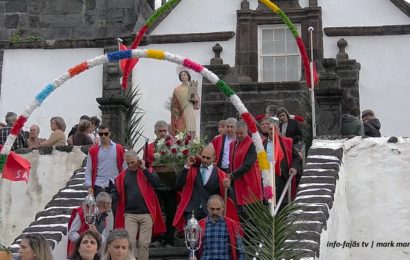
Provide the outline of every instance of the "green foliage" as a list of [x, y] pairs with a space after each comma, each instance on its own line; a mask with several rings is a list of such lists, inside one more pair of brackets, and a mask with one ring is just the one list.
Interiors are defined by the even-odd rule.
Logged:
[[143, 125], [140, 125], [142, 118], [146, 112], [139, 108], [139, 102], [142, 96], [139, 90], [139, 86], [134, 87], [130, 88], [126, 91], [126, 100], [132, 105], [127, 111], [125, 118], [125, 143], [128, 148], [132, 149], [136, 144], [141, 136], [140, 134], [143, 128]]
[[22, 38], [18, 35], [16, 35], [10, 38], [10, 42], [14, 43], [17, 42], [22, 41]]
[[[311, 97], [311, 93], [308, 88], [304, 88], [304, 91], [302, 97], [301, 104], [301, 108], [304, 119], [304, 123], [302, 126], [302, 132], [303, 140], [306, 146], [306, 153], [307, 155], [308, 151], [312, 144], [313, 138], [313, 133], [312, 114]], [[318, 129], [320, 125], [318, 122], [319, 122], [317, 115], [320, 114], [320, 108], [317, 102], [315, 102], [316, 110], [316, 129]]]
[[43, 38], [41, 37], [40, 37], [31, 36], [27, 37], [26, 41], [43, 41]]
[[[304, 255], [304, 251], [300, 250], [294, 250], [296, 242], [285, 243], [286, 240], [291, 240], [291, 236], [294, 235], [303, 223], [303, 220], [299, 218], [297, 214], [291, 214], [301, 209], [301, 207], [292, 203], [283, 208], [275, 217], [271, 216], [269, 209], [261, 202], [257, 202], [246, 205], [246, 210], [249, 217], [242, 226], [246, 235], [243, 239], [245, 247], [245, 252], [250, 260], [254, 257], [259, 260], [273, 260], [294, 259], [298, 259]], [[261, 243], [263, 247], [259, 247]]]
[[0, 251], [5, 252], [9, 254], [11, 253], [7, 247], [3, 244], [4, 243], [0, 241]]

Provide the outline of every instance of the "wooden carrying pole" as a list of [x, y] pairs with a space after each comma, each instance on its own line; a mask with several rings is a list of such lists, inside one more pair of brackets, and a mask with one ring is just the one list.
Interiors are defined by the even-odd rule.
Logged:
[[225, 204], [224, 211], [224, 217], [226, 217], [227, 209], [227, 199], [228, 187], [224, 187], [224, 206]]
[[270, 162], [271, 184], [272, 189], [273, 197], [271, 200], [270, 207], [270, 211], [273, 217], [276, 205], [276, 193], [275, 174], [275, 131], [275, 123], [272, 128], [272, 162]]

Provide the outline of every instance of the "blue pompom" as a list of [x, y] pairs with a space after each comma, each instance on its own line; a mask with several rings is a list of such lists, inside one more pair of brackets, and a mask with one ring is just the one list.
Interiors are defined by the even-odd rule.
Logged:
[[36, 95], [35, 99], [38, 100], [39, 104], [39, 107], [43, 102], [54, 90], [54, 89], [53, 85], [49, 84], [40, 92], [40, 93]]
[[110, 62], [117, 61], [130, 58], [132, 57], [132, 50], [122, 50], [124, 51], [119, 51], [107, 54], [108, 59]]

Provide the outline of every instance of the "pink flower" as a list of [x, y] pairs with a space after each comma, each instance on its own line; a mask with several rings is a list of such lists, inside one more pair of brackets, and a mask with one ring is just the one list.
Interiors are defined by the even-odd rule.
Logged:
[[186, 149], [183, 151], [183, 155], [187, 155], [189, 151]]
[[165, 145], [169, 147], [171, 146], [171, 143], [170, 142], [166, 142]]
[[170, 150], [172, 151], [171, 152], [175, 154], [177, 151], [177, 150], [178, 149], [174, 148]]

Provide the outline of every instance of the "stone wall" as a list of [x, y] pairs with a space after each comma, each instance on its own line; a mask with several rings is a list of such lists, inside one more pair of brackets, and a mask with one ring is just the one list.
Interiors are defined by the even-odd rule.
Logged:
[[31, 162], [31, 167], [28, 185], [24, 182], [12, 182], [8, 180], [0, 178], [0, 191], [1, 197], [0, 206], [2, 209], [1, 214], [0, 233], [6, 244], [10, 244], [14, 239], [22, 233], [23, 229], [31, 223], [38, 212], [43, 209], [50, 200], [67, 182], [73, 174], [74, 170], [80, 168], [86, 155], [79, 147], [61, 147], [47, 148], [48, 147], [20, 155]]
[[134, 30], [138, 16], [144, 21], [152, 12], [152, 1], [140, 0], [117, 0], [113, 1], [101, 0], [44, 0], [20, 1], [15, 0], [11, 1], [0, 1], [0, 40], [8, 40], [12, 37], [18, 35], [24, 40], [29, 36], [40, 37], [47, 40], [64, 39], [86, 39], [112, 37], [119, 37], [131, 34]]

